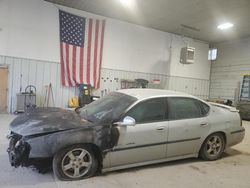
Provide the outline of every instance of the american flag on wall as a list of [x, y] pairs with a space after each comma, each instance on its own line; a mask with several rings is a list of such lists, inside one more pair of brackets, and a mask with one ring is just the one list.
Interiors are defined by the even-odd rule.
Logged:
[[105, 20], [101, 20], [90, 18], [86, 18], [82, 17], [66, 12], [59, 10], [60, 34], [61, 73], [61, 81], [63, 86], [75, 86], [78, 84], [92, 84], [90, 85], [96, 88], [99, 88], [100, 78], [100, 72], [102, 60], [103, 42], [104, 38]]

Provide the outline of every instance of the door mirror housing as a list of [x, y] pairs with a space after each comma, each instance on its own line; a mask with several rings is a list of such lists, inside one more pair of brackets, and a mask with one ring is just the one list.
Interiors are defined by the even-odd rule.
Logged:
[[121, 122], [114, 123], [121, 126], [135, 126], [136, 122], [135, 119], [129, 116], [127, 116], [121, 121], [123, 122]]

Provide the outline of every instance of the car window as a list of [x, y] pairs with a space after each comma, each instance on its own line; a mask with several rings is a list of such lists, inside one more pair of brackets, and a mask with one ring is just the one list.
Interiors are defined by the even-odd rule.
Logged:
[[131, 109], [126, 115], [127, 116], [133, 117], [136, 121], [136, 123], [144, 123], [148, 122], [161, 121], [165, 119], [166, 111], [166, 99], [162, 98], [159, 98], [155, 99], [151, 99], [140, 103]]
[[169, 99], [168, 97], [168, 116], [169, 120], [187, 119], [192, 118], [197, 118], [203, 116], [202, 113], [200, 105], [198, 100], [193, 99], [189, 98], [174, 97], [170, 97]]
[[98, 123], [109, 123], [115, 120], [118, 120], [119, 118], [129, 106], [133, 104], [137, 99], [134, 97], [118, 92], [112, 92], [107, 95], [101, 98], [96, 101], [91, 103], [84, 107], [80, 109], [80, 117], [91, 122]]
[[210, 109], [210, 107], [206, 104], [202, 102], [200, 102], [202, 109], [202, 115], [205, 115], [203, 116], [207, 115]]

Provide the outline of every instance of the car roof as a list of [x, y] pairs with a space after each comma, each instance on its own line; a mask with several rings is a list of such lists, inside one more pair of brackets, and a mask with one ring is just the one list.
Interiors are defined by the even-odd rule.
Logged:
[[143, 100], [148, 98], [159, 97], [171, 97], [175, 96], [180, 97], [189, 97], [198, 99], [196, 97], [185, 93], [173, 91], [171, 90], [152, 89], [141, 88], [139, 89], [126, 89], [118, 90], [117, 92], [123, 93], [134, 97], [138, 99], [139, 100]]

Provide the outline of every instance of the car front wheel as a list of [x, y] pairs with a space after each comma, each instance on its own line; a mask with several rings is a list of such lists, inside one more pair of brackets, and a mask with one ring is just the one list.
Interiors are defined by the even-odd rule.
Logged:
[[63, 149], [57, 153], [55, 155], [53, 159], [53, 170], [55, 175], [61, 180], [77, 180], [82, 179], [93, 176], [95, 173], [98, 167], [98, 163], [93, 151], [92, 151], [91, 147], [86, 146], [82, 145], [75, 145], [70, 147]]
[[210, 161], [219, 159], [221, 156], [225, 148], [225, 140], [224, 136], [220, 133], [216, 133], [209, 135], [204, 142], [200, 151], [200, 157], [205, 160], [210, 160]]

